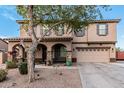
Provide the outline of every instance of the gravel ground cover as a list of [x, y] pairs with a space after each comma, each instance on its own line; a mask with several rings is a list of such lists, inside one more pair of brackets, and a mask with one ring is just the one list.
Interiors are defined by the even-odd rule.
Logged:
[[20, 75], [19, 71], [17, 70], [19, 69], [12, 69], [8, 71], [7, 79], [5, 81], [1, 82], [0, 83], [0, 87], [3, 88], [78, 88], [82, 87], [82, 86], [79, 74], [78, 69], [70, 69], [71, 67], [68, 69], [66, 69], [66, 67], [59, 69], [59, 67], [54, 67], [49, 69], [49, 67], [47, 68], [37, 68], [35, 72], [35, 74], [36, 80], [32, 83], [29, 84], [28, 81], [28, 76], [26, 75]]

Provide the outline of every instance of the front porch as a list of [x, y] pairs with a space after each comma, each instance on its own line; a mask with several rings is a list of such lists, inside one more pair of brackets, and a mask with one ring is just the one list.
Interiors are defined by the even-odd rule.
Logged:
[[38, 44], [37, 49], [35, 53], [35, 63], [38, 64], [42, 64], [49, 65], [61, 63], [61, 64], [65, 63], [67, 58], [67, 53], [68, 55], [69, 51], [67, 51], [67, 49], [65, 45], [61, 44], [56, 44], [51, 47], [51, 51], [47, 51], [47, 47], [46, 46], [42, 44]]
[[[52, 42], [50, 39], [46, 40], [48, 39], [43, 39], [46, 41], [42, 41], [39, 43], [35, 52], [35, 63], [38, 64], [52, 65], [53, 64], [64, 63], [67, 61], [65, 60], [70, 60], [71, 62], [72, 58], [72, 47], [71, 42], [72, 38], [60, 38], [62, 39], [58, 38], [60, 39], [55, 38], [54, 40], [52, 37]], [[23, 40], [21, 39], [9, 39], [9, 45], [8, 60], [16, 62], [19, 62], [20, 58], [22, 61], [26, 61], [27, 59], [27, 54], [25, 50], [26, 50], [25, 48], [29, 47], [31, 45], [31, 41], [28, 40], [30, 39], [23, 39], [24, 43], [26, 47], [24, 47], [21, 45], [20, 44], [20, 40]]]

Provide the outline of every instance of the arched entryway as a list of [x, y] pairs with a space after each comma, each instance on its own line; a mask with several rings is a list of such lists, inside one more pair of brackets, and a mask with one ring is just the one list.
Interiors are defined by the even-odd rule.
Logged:
[[52, 59], [53, 63], [62, 63], [66, 62], [66, 55], [67, 51], [66, 50], [66, 46], [62, 44], [55, 44], [52, 48]]
[[17, 62], [20, 60], [18, 59], [22, 59], [22, 61], [25, 61], [26, 55], [25, 50], [23, 46], [19, 44], [17, 44], [13, 46], [12, 51], [12, 61]]
[[35, 54], [35, 62], [38, 63], [46, 63], [47, 53], [47, 47], [46, 46], [42, 44], [38, 44]]

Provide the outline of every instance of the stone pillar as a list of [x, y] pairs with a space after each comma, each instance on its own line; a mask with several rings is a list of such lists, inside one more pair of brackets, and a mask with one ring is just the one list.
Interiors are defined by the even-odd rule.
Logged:
[[12, 46], [10, 42], [8, 45], [8, 46], [7, 59], [8, 61], [12, 61], [13, 58], [12, 53], [12, 49], [14, 45], [12, 43]]
[[47, 51], [47, 54], [46, 65], [52, 65], [52, 58], [51, 51]]
[[19, 47], [19, 57], [22, 58], [23, 56], [23, 51], [22, 47]]
[[13, 57], [12, 59], [12, 51], [8, 51], [7, 56], [8, 61], [12, 61]]
[[24, 61], [25, 57], [25, 53], [24, 55], [25, 51], [24, 49], [21, 45], [19, 48], [19, 56], [17, 57], [19, 61], [24, 62], [25, 60]]
[[67, 51], [66, 60], [71, 61], [72, 61], [72, 51]]

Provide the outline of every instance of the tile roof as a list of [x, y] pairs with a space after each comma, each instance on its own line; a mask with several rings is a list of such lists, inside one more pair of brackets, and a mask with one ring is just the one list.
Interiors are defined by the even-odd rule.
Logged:
[[111, 22], [109, 23], [113, 22], [117, 23], [122, 19], [103, 19], [99, 20], [93, 20], [89, 22], [94, 23], [105, 22]]
[[[53, 41], [69, 41], [73, 39], [73, 37], [44, 37], [42, 41], [50, 41], [48, 42]], [[31, 38], [23, 38], [17, 37], [15, 38], [4, 38], [4, 40], [8, 41], [12, 41], [13, 42], [14, 41], [18, 41], [22, 40], [30, 42], [32, 41]]]
[[9, 43], [4, 40], [5, 39], [0, 38], [0, 40], [7, 44]]
[[[99, 23], [104, 22], [111, 22], [109, 23], [113, 22], [117, 23], [122, 19], [102, 19], [100, 20], [92, 20], [88, 22], [93, 23], [98, 23], [101, 22]], [[16, 20], [16, 22], [20, 24], [27, 23], [28, 23], [28, 20]]]

